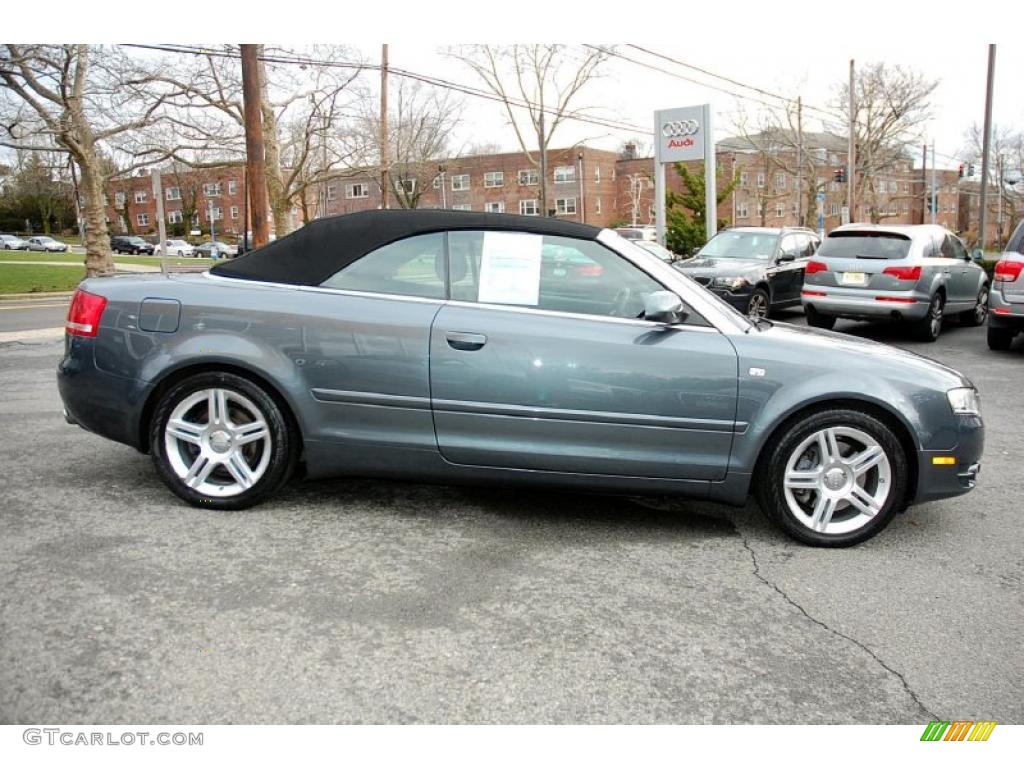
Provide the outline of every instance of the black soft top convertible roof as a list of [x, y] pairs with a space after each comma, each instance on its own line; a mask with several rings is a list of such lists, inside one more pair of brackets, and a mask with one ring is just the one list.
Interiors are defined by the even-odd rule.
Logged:
[[517, 231], [594, 240], [602, 229], [597, 227], [549, 218], [434, 209], [404, 210], [374, 210], [317, 219], [292, 233], [238, 258], [212, 267], [211, 273], [219, 276], [300, 285], [318, 285], [344, 267], [383, 245], [414, 235], [447, 230], [494, 230]]

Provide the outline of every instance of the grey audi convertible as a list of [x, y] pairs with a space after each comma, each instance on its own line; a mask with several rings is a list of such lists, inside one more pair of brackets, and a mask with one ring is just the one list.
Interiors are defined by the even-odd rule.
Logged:
[[240, 510], [267, 498], [293, 476], [380, 476], [444, 482], [544, 485], [597, 493], [671, 494], [741, 505], [752, 492], [768, 517], [793, 538], [817, 546], [848, 546], [872, 537], [909, 504], [964, 494], [976, 484], [984, 438], [977, 390], [962, 374], [912, 353], [851, 337], [745, 317], [672, 267], [608, 230], [552, 219], [447, 211], [371, 211], [315, 221], [288, 236], [204, 273], [94, 278], [83, 281], [70, 307], [58, 380], [68, 422], [151, 454], [158, 475], [176, 495], [197, 506]]

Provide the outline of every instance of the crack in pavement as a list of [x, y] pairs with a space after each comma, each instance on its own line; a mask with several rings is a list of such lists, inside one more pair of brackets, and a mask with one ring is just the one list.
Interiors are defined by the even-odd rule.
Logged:
[[836, 636], [846, 640], [855, 645], [870, 655], [882, 668], [899, 679], [904, 689], [921, 711], [928, 716], [929, 720], [936, 720], [940, 719], [924, 705], [901, 673], [890, 666], [865, 644], [860, 641], [833, 628], [824, 622], [812, 616], [798, 603], [791, 598], [784, 590], [768, 579], [761, 573], [756, 554], [750, 544], [746, 535], [736, 528], [745, 549], [749, 552], [753, 565], [753, 575], [764, 584], [772, 589], [810, 621]]

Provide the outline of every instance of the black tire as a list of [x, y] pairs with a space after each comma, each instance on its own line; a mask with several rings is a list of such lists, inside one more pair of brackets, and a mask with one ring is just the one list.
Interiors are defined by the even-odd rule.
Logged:
[[[906, 453], [891, 428], [874, 416], [862, 411], [845, 408], [834, 408], [815, 411], [798, 416], [782, 426], [763, 448], [754, 483], [755, 496], [762, 511], [770, 521], [793, 539], [812, 546], [825, 547], [847, 547], [866, 541], [881, 532], [905, 505], [907, 489], [906, 480], [909, 474]], [[860, 528], [846, 533], [828, 534], [812, 530], [794, 515], [786, 500], [783, 481], [788, 460], [806, 438], [818, 431], [829, 427], [850, 427], [867, 433], [881, 446], [890, 463], [891, 477], [889, 493], [879, 512]]]
[[837, 318], [833, 316], [824, 315], [817, 310], [812, 306], [809, 305], [805, 307], [805, 314], [807, 322], [810, 327], [827, 330], [832, 330], [836, 324]]
[[945, 302], [943, 294], [937, 292], [930, 300], [926, 315], [921, 319], [911, 323], [912, 334], [918, 340], [931, 343], [936, 341], [941, 334], [943, 318], [943, 311]]
[[771, 312], [771, 301], [768, 292], [762, 288], [756, 288], [749, 297], [746, 312], [747, 316], [753, 319], [767, 319]]
[[989, 288], [987, 283], [982, 286], [976, 299], [976, 303], [974, 308], [960, 314], [959, 318], [961, 325], [969, 327], [978, 327], [984, 325], [988, 316], [988, 310]]
[[[293, 473], [298, 459], [300, 438], [289, 422], [281, 407], [263, 388], [242, 376], [221, 372], [207, 372], [191, 376], [168, 389], [159, 399], [150, 426], [149, 441], [152, 460], [159, 476], [172, 492], [194, 506], [226, 510], [241, 510], [260, 503], [281, 488]], [[247, 398], [261, 410], [270, 435], [270, 459], [262, 475], [252, 487], [235, 495], [227, 497], [205, 494], [187, 486], [172, 467], [165, 441], [165, 428], [174, 408], [188, 397], [202, 390], [211, 388], [227, 390]]]
[[1004, 351], [1009, 350], [1012, 344], [1015, 333], [1012, 328], [1006, 328], [990, 326], [987, 329], [987, 344], [990, 349], [996, 351]]

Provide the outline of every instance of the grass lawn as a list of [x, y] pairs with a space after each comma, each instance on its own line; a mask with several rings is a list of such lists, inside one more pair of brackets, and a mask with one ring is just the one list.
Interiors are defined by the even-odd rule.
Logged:
[[0, 264], [0, 294], [10, 294], [73, 290], [84, 277], [84, 268], [78, 269], [70, 267], [43, 265]]
[[[72, 264], [84, 264], [84, 254], [54, 253], [49, 254], [29, 251], [0, 251], [0, 262], [10, 261], [62, 262]], [[189, 266], [206, 268], [215, 263], [213, 260], [204, 258], [185, 258], [169, 257], [168, 266]], [[117, 255], [114, 263], [150, 265], [160, 267], [160, 257], [135, 256], [123, 256]]]

